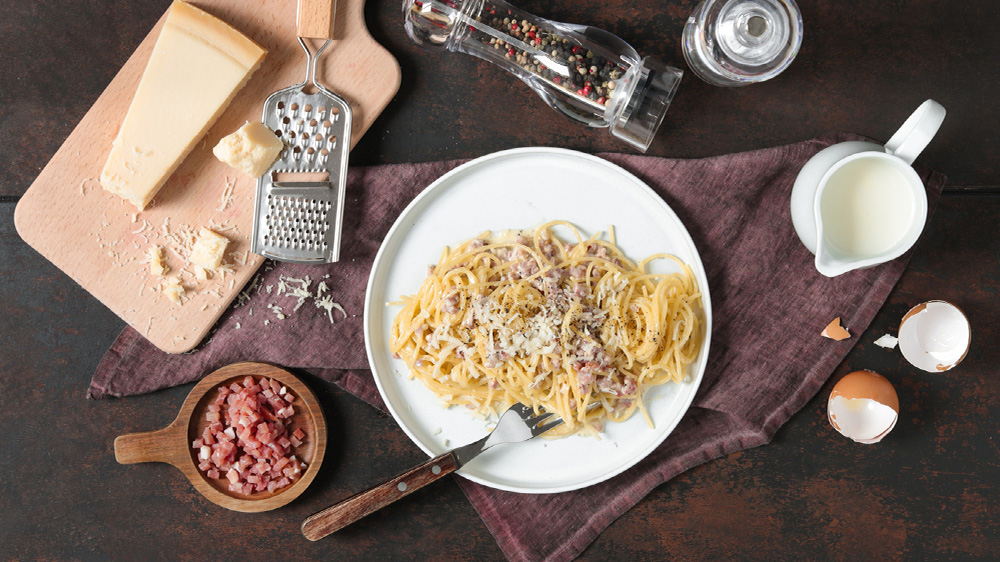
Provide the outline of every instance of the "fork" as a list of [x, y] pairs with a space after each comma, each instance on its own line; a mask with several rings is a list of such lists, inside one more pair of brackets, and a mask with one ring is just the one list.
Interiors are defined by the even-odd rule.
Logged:
[[506, 410], [491, 433], [479, 440], [440, 455], [398, 475], [382, 484], [348, 498], [305, 519], [301, 527], [303, 535], [309, 540], [316, 541], [373, 512], [461, 468], [485, 450], [502, 443], [513, 443], [529, 440], [563, 423], [562, 418], [552, 419], [552, 412], [535, 415], [531, 407], [517, 403]]

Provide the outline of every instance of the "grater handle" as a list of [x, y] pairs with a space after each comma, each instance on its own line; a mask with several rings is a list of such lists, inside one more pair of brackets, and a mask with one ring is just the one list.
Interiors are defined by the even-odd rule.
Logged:
[[301, 38], [328, 39], [334, 39], [336, 8], [336, 0], [298, 0], [297, 17], [297, 36]]

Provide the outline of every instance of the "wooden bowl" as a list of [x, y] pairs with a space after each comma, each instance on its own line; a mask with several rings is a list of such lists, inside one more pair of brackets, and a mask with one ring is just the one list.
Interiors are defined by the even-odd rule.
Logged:
[[[245, 362], [226, 366], [205, 377], [193, 388], [184, 402], [176, 419], [168, 426], [157, 431], [120, 435], [114, 442], [116, 460], [122, 464], [146, 462], [166, 462], [180, 469], [202, 495], [211, 501], [225, 508], [242, 512], [262, 512], [286, 505], [300, 495], [314, 479], [323, 460], [327, 442], [327, 431], [325, 419], [318, 401], [312, 392], [302, 381], [286, 370], [263, 363]], [[247, 376], [275, 379], [290, 390], [297, 399], [294, 403], [295, 411], [287, 426], [290, 432], [301, 427], [306, 434], [301, 445], [292, 449], [291, 453], [308, 465], [300, 478], [284, 488], [270, 492], [258, 492], [245, 496], [228, 490], [229, 481], [224, 477], [212, 479], [198, 469], [197, 452], [191, 445], [210, 423], [206, 420], [207, 407], [215, 401], [218, 387], [243, 380]]]

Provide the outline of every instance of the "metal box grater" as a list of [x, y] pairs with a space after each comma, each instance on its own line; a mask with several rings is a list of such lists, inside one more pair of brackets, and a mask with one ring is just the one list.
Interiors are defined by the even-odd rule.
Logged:
[[[313, 56], [303, 40], [298, 39], [307, 56], [307, 76], [304, 82], [273, 93], [265, 100], [262, 121], [282, 140], [284, 147], [278, 159], [267, 173], [258, 179], [255, 204], [251, 250], [255, 254], [281, 261], [297, 263], [333, 263], [339, 259], [352, 119], [351, 108], [347, 102], [315, 81], [316, 60], [330, 42], [326, 42]], [[296, 174], [300, 178], [282, 179], [280, 174]], [[305, 88], [311, 83], [316, 93], [306, 93]], [[308, 175], [329, 175], [322, 181]]]

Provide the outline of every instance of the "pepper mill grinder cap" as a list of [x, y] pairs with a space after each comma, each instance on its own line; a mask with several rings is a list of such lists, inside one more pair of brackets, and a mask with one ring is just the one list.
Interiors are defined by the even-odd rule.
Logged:
[[405, 29], [410, 38], [419, 46], [434, 50], [441, 48], [452, 50], [451, 44], [455, 39], [455, 31], [463, 28], [461, 22], [466, 5], [480, 4], [482, 0], [449, 0], [446, 5], [434, 0], [403, 0], [402, 5]]
[[644, 57], [640, 63], [631, 67], [624, 77], [624, 95], [617, 95], [612, 98], [611, 116], [611, 133], [616, 137], [645, 153], [663, 120], [684, 74], [681, 70], [671, 67], [652, 57]]

